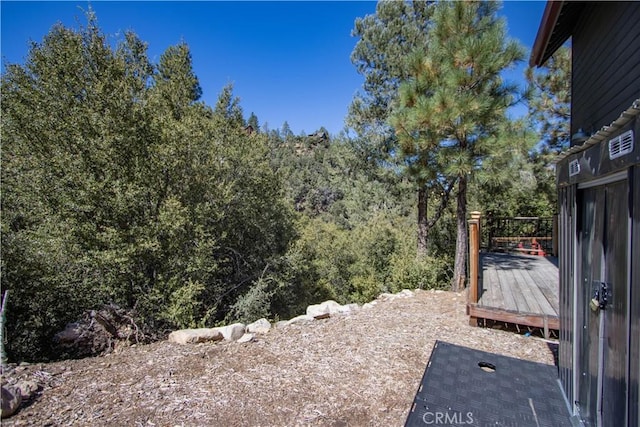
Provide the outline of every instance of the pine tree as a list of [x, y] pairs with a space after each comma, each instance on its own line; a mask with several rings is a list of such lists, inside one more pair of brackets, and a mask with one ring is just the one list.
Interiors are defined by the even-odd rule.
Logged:
[[559, 48], [546, 63], [543, 71], [537, 71], [532, 68], [528, 68], [525, 73], [526, 78], [529, 85], [527, 93], [530, 117], [540, 128], [541, 140], [545, 142], [543, 149], [555, 155], [569, 146], [570, 139], [569, 130], [571, 95], [571, 51], [567, 46]]
[[243, 115], [243, 111], [238, 97], [233, 96], [233, 84], [227, 84], [222, 90], [217, 100], [214, 110], [214, 116], [219, 123], [225, 123], [230, 126], [238, 128], [244, 128], [246, 125]]
[[187, 106], [200, 99], [202, 92], [198, 79], [195, 74], [192, 67], [192, 60], [189, 48], [184, 42], [175, 46], [171, 46], [161, 55], [158, 67], [158, 72], [155, 76], [155, 83], [157, 92], [161, 94], [166, 105], [170, 105], [176, 118], [180, 117], [183, 111]]
[[388, 161], [396, 142], [394, 134], [388, 123], [388, 119], [392, 105], [397, 96], [400, 83], [409, 76], [405, 64], [406, 57], [416, 48], [427, 46], [427, 30], [430, 23], [432, 7], [429, 2], [424, 0], [406, 1], [402, 0], [396, 1], [383, 0], [377, 3], [376, 13], [356, 20], [352, 35], [359, 38], [351, 55], [351, 61], [365, 80], [362, 92], [357, 93], [350, 106], [346, 122], [347, 126], [355, 130], [359, 137], [351, 142], [360, 153], [361, 157], [371, 162]]
[[247, 123], [249, 127], [250, 125], [254, 132], [260, 132], [260, 128], [259, 124], [258, 117], [252, 112], [249, 117]]
[[467, 190], [470, 176], [482, 165], [482, 159], [492, 154], [491, 142], [500, 125], [505, 119], [505, 111], [512, 101], [516, 88], [503, 82], [499, 73], [524, 57], [523, 49], [515, 42], [507, 39], [505, 22], [496, 15], [498, 4], [494, 2], [438, 2], [435, 8], [432, 27], [429, 32], [428, 49], [415, 51], [408, 62], [412, 77], [402, 85], [398, 108], [391, 121], [402, 143], [403, 152], [407, 161], [426, 182], [442, 182], [444, 186], [456, 183], [456, 241], [454, 274], [451, 290], [458, 291], [464, 287], [466, 279], [467, 225]]
[[431, 8], [427, 1], [380, 1], [377, 5], [375, 14], [356, 19], [352, 36], [360, 38], [351, 55], [351, 60], [357, 71], [365, 77], [364, 92], [356, 95], [350, 107], [348, 119], [348, 124], [361, 134], [365, 133], [368, 128], [376, 129], [388, 127], [387, 120], [391, 105], [397, 95], [398, 88], [403, 79], [409, 77], [405, 64], [405, 57], [416, 48], [426, 46], [428, 26], [430, 22]]

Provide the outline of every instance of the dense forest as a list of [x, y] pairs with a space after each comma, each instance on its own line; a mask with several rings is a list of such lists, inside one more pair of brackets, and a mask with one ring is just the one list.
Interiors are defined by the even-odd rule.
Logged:
[[[524, 59], [524, 49], [506, 36], [505, 21], [497, 15], [499, 5], [492, 2], [390, 2], [379, 2], [375, 14], [355, 20], [353, 63], [366, 82], [354, 99], [346, 121], [349, 131], [333, 136], [322, 127], [310, 135], [294, 135], [285, 122], [278, 130], [260, 126], [258, 114], [246, 116], [231, 86], [223, 87], [214, 106], [203, 103], [189, 48], [184, 42], [167, 48], [156, 64], [149, 59], [145, 42], [130, 31], [111, 45], [91, 10], [83, 27], [54, 26], [41, 42], [33, 43], [24, 64], [7, 64], [2, 83], [2, 289], [10, 292], [6, 310], [5, 345], [9, 360], [48, 360], [60, 357], [52, 337], [84, 312], [111, 303], [135, 313], [137, 323], [160, 335], [172, 329], [268, 318], [288, 318], [304, 312], [306, 305], [331, 298], [341, 303], [366, 302], [381, 293], [408, 288], [462, 289], [465, 283], [467, 211], [498, 212], [502, 215], [550, 216], [556, 210], [551, 159], [567, 142], [569, 50], [560, 50], [544, 71], [527, 70], [527, 89], [502, 81], [501, 72]], [[509, 106], [528, 101], [530, 116], [513, 120], [506, 114]]]

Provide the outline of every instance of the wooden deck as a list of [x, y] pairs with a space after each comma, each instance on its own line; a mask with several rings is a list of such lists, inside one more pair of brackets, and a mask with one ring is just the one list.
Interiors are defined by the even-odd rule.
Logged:
[[559, 329], [558, 312], [559, 299], [557, 258], [515, 254], [499, 253], [479, 253], [479, 259], [477, 301], [468, 303], [468, 313], [474, 323], [479, 319], [486, 319], [540, 328], [544, 328], [545, 336], [549, 335], [549, 329]]

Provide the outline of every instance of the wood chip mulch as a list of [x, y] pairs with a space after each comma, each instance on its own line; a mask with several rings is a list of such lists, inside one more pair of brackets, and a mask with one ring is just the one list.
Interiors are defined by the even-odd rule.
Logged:
[[355, 313], [272, 330], [249, 343], [221, 342], [182, 346], [164, 341], [152, 344], [123, 348], [107, 356], [18, 367], [16, 374], [37, 379], [43, 386], [37, 396], [11, 418], [3, 420], [3, 426], [287, 426], [303, 425], [334, 426], [403, 426], [435, 341], [440, 340], [481, 350], [548, 364], [554, 364], [554, 343], [509, 331], [469, 326], [465, 310], [466, 294], [438, 291], [417, 291], [413, 297], [380, 298], [375, 306]]

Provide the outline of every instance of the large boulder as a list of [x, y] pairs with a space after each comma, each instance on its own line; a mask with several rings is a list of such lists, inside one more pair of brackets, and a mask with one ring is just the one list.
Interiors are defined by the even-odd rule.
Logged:
[[213, 341], [218, 341], [223, 339], [223, 335], [219, 328], [200, 328], [196, 329], [186, 329], [174, 331], [170, 333], [167, 341], [180, 344], [186, 344], [199, 343]]
[[271, 328], [271, 324], [266, 318], [262, 318], [246, 326], [246, 333], [254, 333], [263, 334], [269, 332]]
[[19, 408], [22, 402], [22, 398], [20, 390], [14, 387], [8, 385], [4, 386], [4, 384], [1, 388], [1, 399], [0, 418], [5, 418], [9, 417], [15, 413]]

